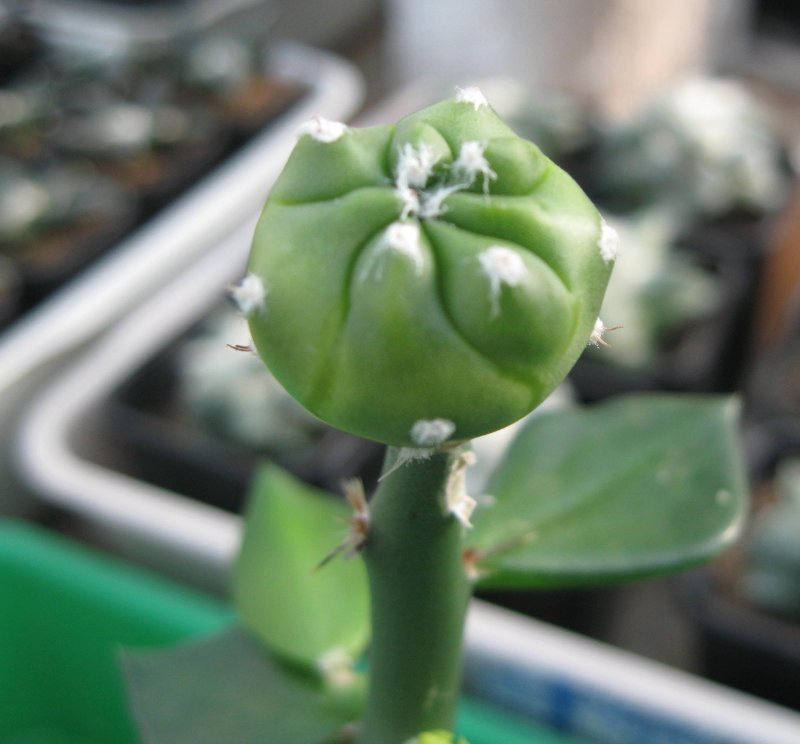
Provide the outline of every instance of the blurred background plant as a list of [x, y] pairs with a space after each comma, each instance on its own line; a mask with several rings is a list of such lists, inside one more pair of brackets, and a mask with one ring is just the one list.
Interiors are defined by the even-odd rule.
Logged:
[[773, 483], [773, 503], [756, 516], [751, 532], [747, 553], [748, 557], [739, 586], [741, 594], [755, 605], [768, 612], [795, 622], [800, 621], [800, 532], [800, 460], [789, 459], [781, 463]]

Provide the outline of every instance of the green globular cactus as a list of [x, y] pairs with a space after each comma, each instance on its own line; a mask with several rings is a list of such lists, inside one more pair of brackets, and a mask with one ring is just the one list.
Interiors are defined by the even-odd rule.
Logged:
[[341, 430], [396, 446], [430, 447], [471, 438], [506, 426], [530, 412], [559, 384], [598, 329], [597, 316], [615, 256], [615, 236], [580, 188], [533, 144], [515, 135], [497, 116], [477, 89], [471, 88], [392, 124], [358, 129], [320, 119], [307, 124], [259, 219], [247, 277], [237, 292], [259, 354], [285, 388], [316, 416]]

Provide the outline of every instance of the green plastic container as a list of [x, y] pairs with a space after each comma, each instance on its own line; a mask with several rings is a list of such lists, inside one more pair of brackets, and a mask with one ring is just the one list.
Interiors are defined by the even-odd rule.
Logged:
[[218, 629], [230, 621], [231, 612], [222, 604], [119, 563], [113, 563], [61, 539], [25, 525], [9, 524], [0, 528], [0, 743], [15, 744], [133, 744], [138, 740], [127, 709], [116, 653], [121, 646], [157, 646]]
[[[93, 553], [55, 535], [26, 524], [0, 523], [0, 743], [8, 744], [135, 744], [138, 740], [127, 707], [117, 660], [119, 647], [166, 645], [222, 628], [233, 620], [232, 610], [223, 603], [130, 566]], [[461, 705], [460, 725], [471, 744], [572, 744], [576, 741], [510, 717], [482, 703], [468, 700]]]

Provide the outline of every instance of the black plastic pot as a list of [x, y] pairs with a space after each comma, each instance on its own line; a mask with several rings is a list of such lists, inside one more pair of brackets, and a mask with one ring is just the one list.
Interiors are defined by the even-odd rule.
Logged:
[[753, 496], [752, 505], [753, 516], [737, 546], [711, 564], [681, 577], [679, 584], [684, 612], [695, 630], [698, 671], [710, 679], [780, 704], [800, 710], [800, 624], [757, 607], [739, 588], [746, 573], [752, 540], [751, 531], [759, 516], [776, 504], [777, 496], [772, 483], [781, 461], [800, 456], [800, 419], [788, 416], [746, 424], [744, 441]]
[[694, 621], [697, 634], [697, 653], [701, 673], [710, 679], [785, 706], [800, 710], [800, 626], [759, 611], [724, 591], [708, 570], [702, 570], [684, 577], [683, 590], [688, 616]]

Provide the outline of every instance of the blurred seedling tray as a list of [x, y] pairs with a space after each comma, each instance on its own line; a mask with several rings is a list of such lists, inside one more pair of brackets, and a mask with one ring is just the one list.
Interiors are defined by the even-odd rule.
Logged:
[[269, 29], [275, 16], [273, 5], [265, 0], [144, 4], [44, 0], [38, 3], [10, 5], [0, 20], [0, 40], [4, 41], [4, 58], [0, 74], [0, 204], [0, 254], [11, 260], [21, 286], [12, 294], [0, 287], [0, 299], [15, 309], [4, 313], [5, 323], [28, 310], [169, 206], [309, 94], [310, 85], [285, 76], [274, 65]]

